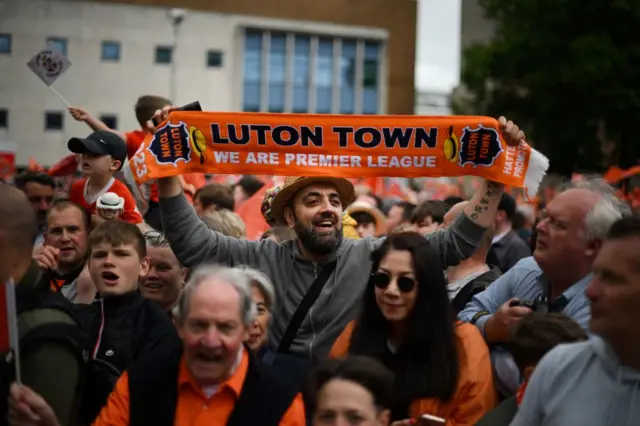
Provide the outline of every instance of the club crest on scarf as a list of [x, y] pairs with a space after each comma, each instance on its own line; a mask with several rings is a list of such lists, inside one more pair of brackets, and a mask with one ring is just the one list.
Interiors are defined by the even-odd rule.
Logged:
[[464, 128], [460, 139], [459, 162], [460, 167], [470, 163], [473, 167], [483, 166], [488, 167], [492, 166], [502, 151], [499, 133], [495, 129], [489, 128], [480, 125], [474, 129], [468, 126]]
[[150, 141], [148, 149], [154, 156], [158, 164], [172, 164], [177, 167], [179, 161], [183, 161], [185, 164], [190, 162], [192, 150], [190, 140], [190, 134], [185, 123], [181, 122], [178, 125], [169, 123], [158, 129], [152, 140]]

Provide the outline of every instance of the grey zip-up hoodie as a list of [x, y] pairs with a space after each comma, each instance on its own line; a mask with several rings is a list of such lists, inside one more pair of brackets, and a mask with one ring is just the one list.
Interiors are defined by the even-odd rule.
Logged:
[[[182, 264], [191, 269], [203, 263], [219, 263], [229, 266], [246, 265], [260, 270], [269, 276], [276, 290], [276, 304], [272, 312], [273, 318], [270, 330], [270, 346], [275, 349], [297, 307], [312, 284], [322, 266], [305, 259], [299, 250], [297, 241], [289, 241], [279, 244], [270, 240], [258, 241], [240, 240], [209, 230], [182, 195], [160, 200], [160, 206], [164, 231], [173, 251]], [[383, 242], [383, 238], [358, 240], [344, 239], [334, 255], [337, 260], [336, 268], [303, 322], [291, 346], [291, 352], [304, 356], [322, 358], [328, 354], [334, 341], [347, 324], [356, 317], [360, 301], [371, 272], [370, 253]], [[431, 234], [427, 237], [440, 253], [445, 267], [455, 265], [473, 254], [485, 231], [462, 214], [450, 228]]]
[[511, 426], [630, 426], [640, 424], [640, 372], [621, 364], [610, 345], [595, 335], [589, 341], [558, 346], [548, 353], [538, 365], [525, 391], [524, 399]]

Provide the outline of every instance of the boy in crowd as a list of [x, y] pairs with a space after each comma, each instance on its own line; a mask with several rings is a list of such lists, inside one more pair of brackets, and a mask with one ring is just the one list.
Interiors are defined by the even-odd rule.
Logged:
[[522, 319], [520, 323], [514, 328], [511, 341], [508, 348], [512, 355], [520, 372], [523, 382], [517, 394], [505, 400], [498, 407], [487, 413], [475, 426], [506, 426], [510, 425], [517, 412], [526, 390], [526, 386], [536, 366], [547, 353], [560, 344], [584, 341], [588, 339], [587, 333], [573, 320], [561, 313], [532, 313]]
[[[90, 352], [89, 366], [85, 370], [81, 416], [82, 424], [91, 424], [105, 404], [120, 375], [137, 362], [143, 363], [180, 351], [180, 341], [171, 319], [155, 302], [143, 298], [137, 288], [138, 280], [147, 273], [149, 267], [144, 236], [136, 226], [122, 221], [108, 221], [94, 228], [89, 237], [88, 269], [99, 294], [99, 299], [84, 309], [78, 308], [77, 315], [89, 332]], [[11, 390], [10, 406], [14, 420], [33, 420], [32, 415], [37, 413], [43, 421], [38, 424], [59, 425], [51, 408], [39, 395], [21, 385], [14, 385]]]
[[135, 225], [120, 221], [108, 221], [98, 226], [89, 236], [88, 266], [91, 278], [98, 291], [99, 297], [93, 305], [91, 334], [93, 345], [91, 356], [94, 367], [88, 381], [91, 391], [85, 402], [85, 415], [87, 420], [93, 421], [106, 401], [120, 374], [131, 366], [134, 361], [148, 357], [162, 357], [165, 352], [174, 350], [180, 343], [171, 318], [154, 302], [143, 298], [138, 289], [138, 280], [147, 274], [149, 267], [145, 238]]
[[[148, 133], [146, 129], [146, 123], [153, 115], [157, 111], [168, 105], [171, 105], [171, 101], [163, 97], [150, 95], [146, 95], [138, 98], [134, 108], [136, 117], [140, 127], [139, 129], [127, 132], [122, 132], [109, 128], [105, 123], [89, 114], [85, 109], [77, 107], [72, 107], [68, 109], [75, 120], [85, 122], [93, 131], [104, 131], [111, 132], [115, 134], [125, 141], [127, 157], [130, 159], [134, 156]], [[158, 192], [156, 183], [149, 184], [149, 193], [148, 206], [144, 219], [151, 227], [157, 230], [162, 229], [158, 207]]]
[[96, 201], [107, 192], [112, 192], [124, 199], [124, 209], [120, 220], [135, 224], [142, 224], [142, 218], [137, 209], [135, 201], [131, 193], [125, 184], [114, 178], [114, 174], [121, 169], [127, 156], [125, 142], [112, 132], [98, 131], [91, 134], [86, 138], [73, 138], [69, 140], [68, 147], [71, 152], [82, 155], [82, 167], [84, 178], [77, 181], [72, 185], [69, 194], [69, 199], [85, 208], [92, 216], [92, 222], [99, 225], [103, 220], [97, 213]]
[[419, 233], [425, 235], [433, 232], [440, 227], [443, 222], [445, 213], [447, 212], [446, 204], [442, 201], [436, 200], [428, 200], [417, 206], [411, 213], [410, 221]]

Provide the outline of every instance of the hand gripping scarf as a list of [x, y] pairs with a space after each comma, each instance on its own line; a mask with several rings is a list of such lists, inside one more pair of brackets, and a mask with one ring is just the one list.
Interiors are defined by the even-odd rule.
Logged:
[[147, 136], [125, 170], [139, 184], [153, 179], [191, 173], [244, 174], [298, 176], [337, 176], [347, 178], [372, 177], [449, 177], [471, 175], [516, 187], [527, 187], [529, 194], [535, 194], [548, 166], [548, 159], [524, 142], [517, 146], [508, 146], [504, 140], [497, 120], [486, 117], [464, 116], [372, 116], [199, 112], [174, 111], [159, 125], [156, 134]]

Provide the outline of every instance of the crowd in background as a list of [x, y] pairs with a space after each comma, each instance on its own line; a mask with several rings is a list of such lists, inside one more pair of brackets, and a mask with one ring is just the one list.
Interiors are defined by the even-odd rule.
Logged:
[[[632, 425], [640, 415], [640, 351], [637, 347], [640, 293], [640, 220], [617, 189], [599, 177], [577, 176], [562, 187], [549, 182], [538, 199], [528, 199], [519, 192], [485, 180], [389, 181], [382, 183], [335, 178], [198, 175], [159, 179], [147, 186], [145, 197], [138, 197], [120, 171], [148, 134], [147, 120], [167, 118], [169, 100], [145, 95], [135, 107], [140, 129], [127, 133], [112, 131], [81, 108], [70, 108], [73, 117], [86, 123], [94, 133], [69, 140], [70, 156], [48, 170], [34, 166], [0, 185], [0, 280], [16, 282], [21, 348], [22, 384], [4, 382], [3, 410], [11, 425], [396, 425]], [[502, 134], [515, 144], [525, 137], [515, 124], [505, 121]], [[5, 363], [2, 377], [9, 378], [10, 363]]]

